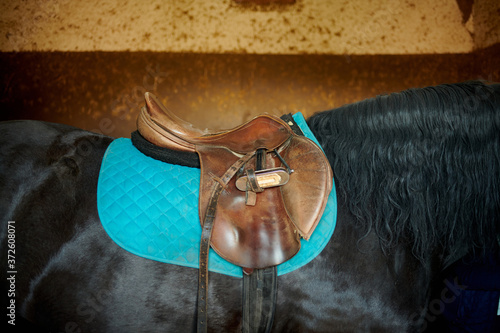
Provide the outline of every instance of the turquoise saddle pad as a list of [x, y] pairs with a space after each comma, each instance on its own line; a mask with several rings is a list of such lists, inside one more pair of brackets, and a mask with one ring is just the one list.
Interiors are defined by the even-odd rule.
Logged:
[[[112, 141], [103, 158], [98, 181], [98, 211], [102, 225], [113, 241], [126, 250], [138, 256], [166, 263], [196, 268], [199, 268], [199, 244], [201, 236], [201, 227], [198, 212], [198, 200], [200, 177], [200, 169], [165, 163], [151, 158], [143, 154], [133, 146], [130, 139], [122, 138]], [[278, 275], [286, 274], [306, 264], [315, 258], [327, 244], [333, 233], [336, 224], [337, 206], [335, 187], [333, 186], [325, 211], [309, 241], [301, 240], [301, 248], [297, 255], [277, 267]], [[209, 271], [242, 278], [242, 269], [220, 257], [210, 248], [209, 259]], [[302, 115], [298, 113], [293, 116], [305, 135], [317, 142], [308, 128]]]

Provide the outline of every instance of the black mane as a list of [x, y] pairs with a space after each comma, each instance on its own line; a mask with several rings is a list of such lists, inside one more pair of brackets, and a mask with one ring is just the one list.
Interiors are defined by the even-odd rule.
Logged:
[[314, 115], [307, 122], [325, 150], [333, 169], [338, 190], [344, 193], [350, 210], [369, 231], [373, 228], [380, 238], [383, 248], [387, 251], [400, 242], [408, 240], [413, 241], [413, 253], [422, 260], [438, 249], [443, 257], [444, 263], [448, 263], [471, 251], [497, 247], [500, 230], [500, 85], [486, 85], [480, 82], [468, 82], [459, 84], [414, 89], [370, 99]]

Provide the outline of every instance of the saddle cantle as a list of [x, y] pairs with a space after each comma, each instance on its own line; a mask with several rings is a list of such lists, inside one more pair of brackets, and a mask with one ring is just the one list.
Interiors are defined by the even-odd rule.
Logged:
[[[181, 151], [196, 151], [200, 158], [201, 174], [199, 214], [201, 223], [204, 223], [213, 186], [235, 162], [248, 155], [248, 160], [227, 183], [218, 200], [211, 240], [211, 246], [220, 256], [237, 265], [246, 268], [263, 268], [277, 265], [293, 257], [300, 248], [299, 237], [309, 238], [322, 215], [332, 184], [332, 174], [330, 166], [320, 147], [307, 138], [294, 134], [289, 125], [279, 118], [269, 115], [259, 116], [246, 123], [231, 130], [217, 132], [201, 131], [180, 119], [163, 106], [152, 94], [147, 93], [145, 97], [146, 105], [140, 112], [137, 125], [141, 135], [155, 145]], [[249, 177], [247, 170], [257, 170], [256, 153], [260, 148], [266, 151], [264, 170], [287, 167], [293, 171], [286, 185], [267, 188], [262, 190], [255, 195], [255, 205], [248, 205], [248, 193], [237, 188], [237, 178]], [[276, 155], [275, 150], [280, 154], [281, 158]]]

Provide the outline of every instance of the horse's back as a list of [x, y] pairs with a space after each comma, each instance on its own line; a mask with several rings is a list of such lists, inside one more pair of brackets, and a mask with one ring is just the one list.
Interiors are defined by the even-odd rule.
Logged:
[[85, 222], [84, 218], [95, 205], [95, 192], [89, 179], [97, 179], [100, 161], [111, 138], [65, 125], [33, 121], [11, 121], [0, 123], [0, 240], [2, 267], [10, 267], [2, 272], [2, 282], [3, 290], [12, 290], [16, 293], [3, 295], [3, 305], [15, 304], [17, 314], [21, 314], [28, 298], [32, 297], [33, 287], [50, 261], [61, 249], [62, 245], [71, 240]]
[[[455, 158], [448, 165], [467, 175], [463, 170], [474, 170], [485, 187], [470, 186], [484, 196], [488, 211], [498, 211], [498, 130], [486, 132], [475, 125], [479, 123], [494, 129], [500, 128], [500, 85], [486, 87], [475, 84], [456, 87], [424, 89], [425, 95], [405, 102], [408, 110], [402, 112], [398, 102], [392, 110], [385, 104], [395, 99], [404, 103], [406, 96], [387, 97], [355, 105], [353, 110], [337, 110], [313, 117], [309, 123], [333, 164], [338, 196], [337, 228], [325, 249], [310, 264], [279, 277], [274, 329], [278, 332], [418, 331], [436, 317], [425, 309], [430, 300], [431, 282], [444, 265], [436, 242], [455, 239], [448, 236], [429, 238], [448, 224], [454, 225], [454, 211], [427, 217], [430, 208], [445, 209], [449, 200], [462, 206], [462, 194], [468, 190], [463, 178], [452, 184], [458, 195], [453, 196], [446, 186], [453, 169], [448, 167], [446, 174], [431, 186], [421, 172], [426, 162], [441, 169], [442, 155], [477, 138], [487, 141], [480, 152], [462, 148], [466, 154], [462, 160]], [[96, 204], [97, 181], [102, 157], [111, 139], [65, 126], [45, 123], [16, 122], [0, 124], [0, 202], [2, 263], [7, 267], [8, 234], [15, 233], [15, 307], [27, 317], [57, 331], [108, 332], [130, 332], [185, 331], [195, 326], [197, 273], [195, 269], [165, 264], [139, 257], [125, 251], [108, 237], [99, 220]], [[210, 273], [208, 325], [214, 331], [237, 331], [241, 320], [241, 279]], [[475, 219], [465, 219], [458, 235], [468, 235], [477, 229], [493, 230], [487, 238], [498, 237], [497, 218], [489, 219], [481, 209]], [[421, 139], [418, 154], [395, 147], [400, 141], [387, 139], [387, 127], [415, 146], [414, 136]], [[451, 99], [460, 103], [436, 113], [433, 105], [423, 114], [417, 106], [432, 92], [439, 107]], [[455, 145], [443, 145], [436, 134], [450, 127], [450, 119], [458, 121], [459, 126], [447, 131]], [[455, 242], [441, 253], [455, 255], [460, 249], [474, 246], [472, 237], [465, 237], [467, 243]], [[404, 113], [409, 112], [427, 126], [401, 128], [399, 121], [408, 119]], [[422, 201], [420, 197], [432, 190], [447, 199]], [[374, 141], [375, 133], [365, 134], [375, 123], [381, 142]], [[403, 183], [414, 172], [417, 187]], [[3, 290], [10, 290], [5, 269], [2, 276]], [[489, 175], [477, 172], [483, 165], [492, 165]], [[410, 218], [406, 212], [415, 212], [414, 223], [401, 224]], [[375, 210], [380, 212], [380, 220], [367, 219]], [[408, 157], [416, 157], [418, 163], [405, 164]], [[407, 198], [414, 200], [411, 205], [397, 203]], [[359, 162], [360, 152], [366, 150], [366, 160]], [[381, 167], [381, 158], [395, 168]], [[421, 247], [427, 255], [414, 256]], [[429, 137], [421, 136], [423, 128], [429, 130]], [[401, 160], [394, 158], [393, 152], [401, 152]], [[370, 197], [365, 192], [381, 189]], [[458, 110], [461, 117], [448, 117]], [[396, 122], [392, 117], [396, 111], [400, 116]], [[378, 117], [385, 113], [384, 124]], [[429, 217], [429, 225], [421, 223]], [[430, 231], [421, 233], [426, 225]]]
[[[197, 273], [195, 269], [165, 264], [138, 257], [123, 250], [107, 236], [101, 225], [96, 209], [96, 188], [101, 159], [111, 139], [95, 134], [61, 125], [35, 122], [13, 122], [0, 124], [0, 157], [1, 196], [2, 236], [2, 262], [6, 265], [8, 221], [15, 226], [16, 259], [15, 264], [15, 305], [18, 313], [48, 328], [60, 331], [70, 330], [86, 332], [179, 331], [193, 326], [195, 322]], [[415, 324], [407, 321], [405, 310], [398, 310], [418, 293], [404, 293], [397, 301], [389, 297], [403, 286], [385, 281], [395, 278], [387, 271], [378, 273], [378, 267], [386, 261], [379, 249], [372, 249], [371, 258], [349, 247], [349, 240], [361, 238], [363, 234], [348, 221], [351, 217], [343, 207], [339, 207], [339, 225], [329, 245], [315, 260], [303, 268], [279, 278], [279, 295], [274, 326], [276, 331], [291, 331], [298, 332], [367, 329], [405, 330]], [[241, 279], [213, 273], [210, 280], [209, 326], [220, 331], [236, 331], [241, 325]], [[377, 312], [377, 319], [372, 316], [375, 304], [382, 305], [385, 310]], [[372, 283], [363, 283], [365, 273], [372, 275]], [[8, 290], [7, 276], [2, 276], [4, 290]], [[374, 292], [374, 284], [378, 289], [385, 285], [383, 292]]]
[[[77, 200], [77, 187], [84, 186], [89, 176], [96, 179], [99, 169], [99, 165], [106, 148], [112, 140], [111, 138], [65, 125], [34, 121], [13, 121], [0, 123], [0, 181], [1, 207], [0, 213], [3, 221], [21, 217], [31, 211], [35, 213], [45, 203], [54, 211], [67, 200]], [[33, 203], [31, 195], [38, 195], [37, 201]], [[24, 205], [28, 203], [37, 205], [29, 209]]]

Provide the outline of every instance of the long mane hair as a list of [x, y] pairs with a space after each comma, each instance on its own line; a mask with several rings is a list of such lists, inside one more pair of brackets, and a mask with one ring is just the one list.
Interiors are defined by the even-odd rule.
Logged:
[[388, 251], [402, 241], [411, 241], [413, 254], [421, 261], [437, 251], [446, 265], [468, 252], [497, 247], [500, 233], [500, 85], [485, 85], [479, 81], [416, 89], [380, 96], [314, 115], [307, 122], [320, 142], [332, 166], [337, 187], [343, 193], [350, 210], [367, 231], [374, 230], [379, 237], [382, 248]]

